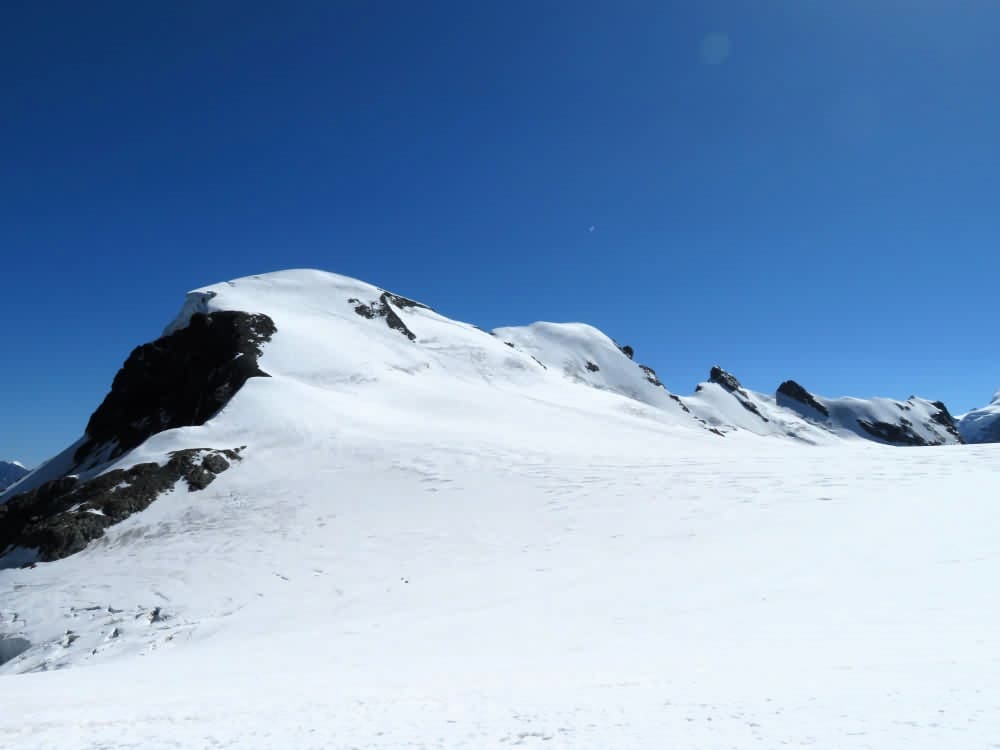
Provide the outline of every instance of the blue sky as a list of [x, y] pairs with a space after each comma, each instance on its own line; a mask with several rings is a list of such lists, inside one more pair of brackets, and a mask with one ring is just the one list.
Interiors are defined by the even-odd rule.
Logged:
[[287, 267], [317, 267], [351, 275], [428, 302], [447, 315], [489, 327], [543, 320], [590, 322], [635, 349], [675, 392], [686, 393], [718, 362], [750, 387], [769, 392], [789, 376], [822, 395], [941, 397], [957, 412], [985, 403], [1000, 384], [996, 342], [1000, 228], [1000, 4], [993, 2], [581, 2], [8, 3], [0, 13], [0, 71], [3, 81], [0, 233], [5, 367], [0, 368], [0, 455], [37, 463], [77, 437], [131, 348], [158, 335], [191, 287]]

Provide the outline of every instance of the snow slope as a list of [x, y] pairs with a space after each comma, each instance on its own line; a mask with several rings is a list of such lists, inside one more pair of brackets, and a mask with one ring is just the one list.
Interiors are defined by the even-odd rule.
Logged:
[[[947, 446], [902, 451], [868, 441], [830, 441], [820, 447], [762, 438], [745, 429], [715, 435], [635, 370], [610, 339], [584, 326], [536, 326], [485, 333], [351, 279], [315, 272], [286, 272], [216, 285], [191, 295], [173, 329], [199, 311], [238, 309], [268, 314], [278, 328], [259, 361], [270, 377], [250, 379], [217, 416], [202, 425], [159, 432], [114, 466], [161, 459], [171, 449], [246, 446], [243, 460], [198, 493], [179, 486], [71, 558], [0, 572], [0, 747], [297, 748], [679, 747], [983, 748], [997, 741], [1000, 682], [1000, 597], [992, 583], [1000, 572], [993, 499], [1000, 487], [1000, 446]], [[357, 313], [385, 303], [386, 317]]]
[[969, 412], [961, 417], [958, 427], [963, 439], [968, 443], [991, 443], [1000, 442], [1000, 391], [996, 391], [989, 405]]
[[496, 328], [493, 335], [515, 350], [529, 353], [533, 359], [546, 367], [562, 374], [570, 381], [620, 395], [663, 410], [681, 422], [688, 422], [690, 418], [682, 415], [689, 414], [681, 399], [667, 391], [652, 368], [636, 363], [608, 336], [594, 327], [580, 323], [563, 324], [540, 322], [529, 326]]

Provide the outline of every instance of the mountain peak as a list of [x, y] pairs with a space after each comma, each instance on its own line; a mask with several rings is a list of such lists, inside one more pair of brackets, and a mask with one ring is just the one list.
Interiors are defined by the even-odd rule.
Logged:
[[737, 378], [717, 365], [711, 368], [709, 377], [709, 381], [719, 385], [731, 392], [738, 391], [742, 391], [743, 387]]
[[829, 417], [829, 409], [821, 403], [806, 389], [794, 380], [787, 380], [782, 383], [777, 390], [777, 401], [779, 405], [789, 405], [784, 403], [782, 398], [789, 399], [796, 403], [810, 407], [825, 417]]

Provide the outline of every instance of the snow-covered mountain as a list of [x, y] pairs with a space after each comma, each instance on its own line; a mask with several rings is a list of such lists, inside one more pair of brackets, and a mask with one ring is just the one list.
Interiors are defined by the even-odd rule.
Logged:
[[913, 396], [904, 401], [881, 398], [861, 399], [848, 397], [828, 398], [813, 395], [796, 382], [790, 380], [780, 384], [776, 396], [776, 404], [797, 412], [811, 422], [819, 424], [841, 436], [855, 435], [864, 438], [894, 445], [924, 446], [962, 443], [955, 421], [944, 404], [939, 401], [933, 402]]
[[993, 697], [1000, 692], [1000, 610], [990, 585], [1000, 571], [992, 532], [999, 446], [899, 450], [884, 443], [955, 443], [944, 406], [924, 401], [825, 399], [785, 383], [774, 397], [750, 391], [718, 367], [692, 396], [673, 395], [633, 349], [584, 324], [538, 324], [486, 332], [364, 282], [316, 271], [287, 271], [214, 285], [192, 292], [162, 338], [134, 350], [79, 439], [0, 498], [0, 676], [0, 736], [16, 747], [369, 747], [646, 747], [661, 746], [982, 747], [994, 740]]
[[[463, 418], [485, 402], [495, 409], [509, 401], [610, 413], [616, 420], [642, 418], [671, 431], [706, 432], [722, 438], [739, 432], [793, 438], [812, 445], [855, 437], [896, 445], [936, 445], [962, 441], [944, 404], [911, 398], [906, 401], [818, 398], [791, 380], [781, 385], [775, 397], [746, 390], [733, 375], [716, 366], [692, 396], [682, 397], [668, 391], [652, 368], [635, 360], [635, 351], [588, 325], [545, 323], [487, 331], [443, 316], [423, 304], [357, 280], [318, 271], [299, 270], [245, 278], [192, 292], [161, 338], [133, 350], [79, 440], [0, 496], [0, 565], [59, 559], [83, 550], [92, 540], [182, 483], [197, 492], [241, 459], [248, 437], [265, 429], [263, 440], [274, 441], [294, 426], [290, 414], [311, 424], [346, 398], [356, 399], [370, 411], [397, 412], [403, 402], [420, 411], [436, 405], [435, 420], [458, 431], [468, 429]], [[209, 422], [226, 437], [207, 442], [197, 439]]]
[[1000, 391], [996, 391], [989, 405], [963, 414], [958, 423], [958, 430], [966, 443], [993, 443], [1000, 442]]
[[28, 473], [28, 469], [18, 461], [6, 461], [0, 460], [0, 491], [4, 490], [16, 483]]
[[692, 413], [724, 433], [734, 430], [745, 430], [758, 435], [787, 437], [813, 444], [823, 444], [839, 439], [862, 439], [898, 446], [926, 446], [962, 443], [954, 420], [943, 403], [912, 397], [902, 402], [890, 399], [828, 398], [812, 394], [794, 381], [784, 381], [773, 396], [745, 389], [735, 376], [716, 366], [711, 369], [708, 381], [699, 384], [694, 395], [682, 400]]

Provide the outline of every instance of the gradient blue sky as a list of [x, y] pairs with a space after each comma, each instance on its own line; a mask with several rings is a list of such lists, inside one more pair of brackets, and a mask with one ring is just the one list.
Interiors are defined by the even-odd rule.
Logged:
[[769, 391], [791, 376], [819, 394], [942, 398], [957, 412], [985, 403], [999, 386], [996, 285], [1000, 262], [1000, 3], [863, 0], [746, 2], [463, 2], [6, 2], [1, 11], [0, 230], [4, 367], [0, 368], [0, 455], [36, 463], [76, 439], [131, 347], [157, 336], [191, 288], [238, 276], [290, 267], [317, 267], [358, 277], [427, 302], [448, 315], [489, 327], [543, 320], [590, 322], [638, 351], [672, 390], [686, 394], [718, 362], [755, 389]]

